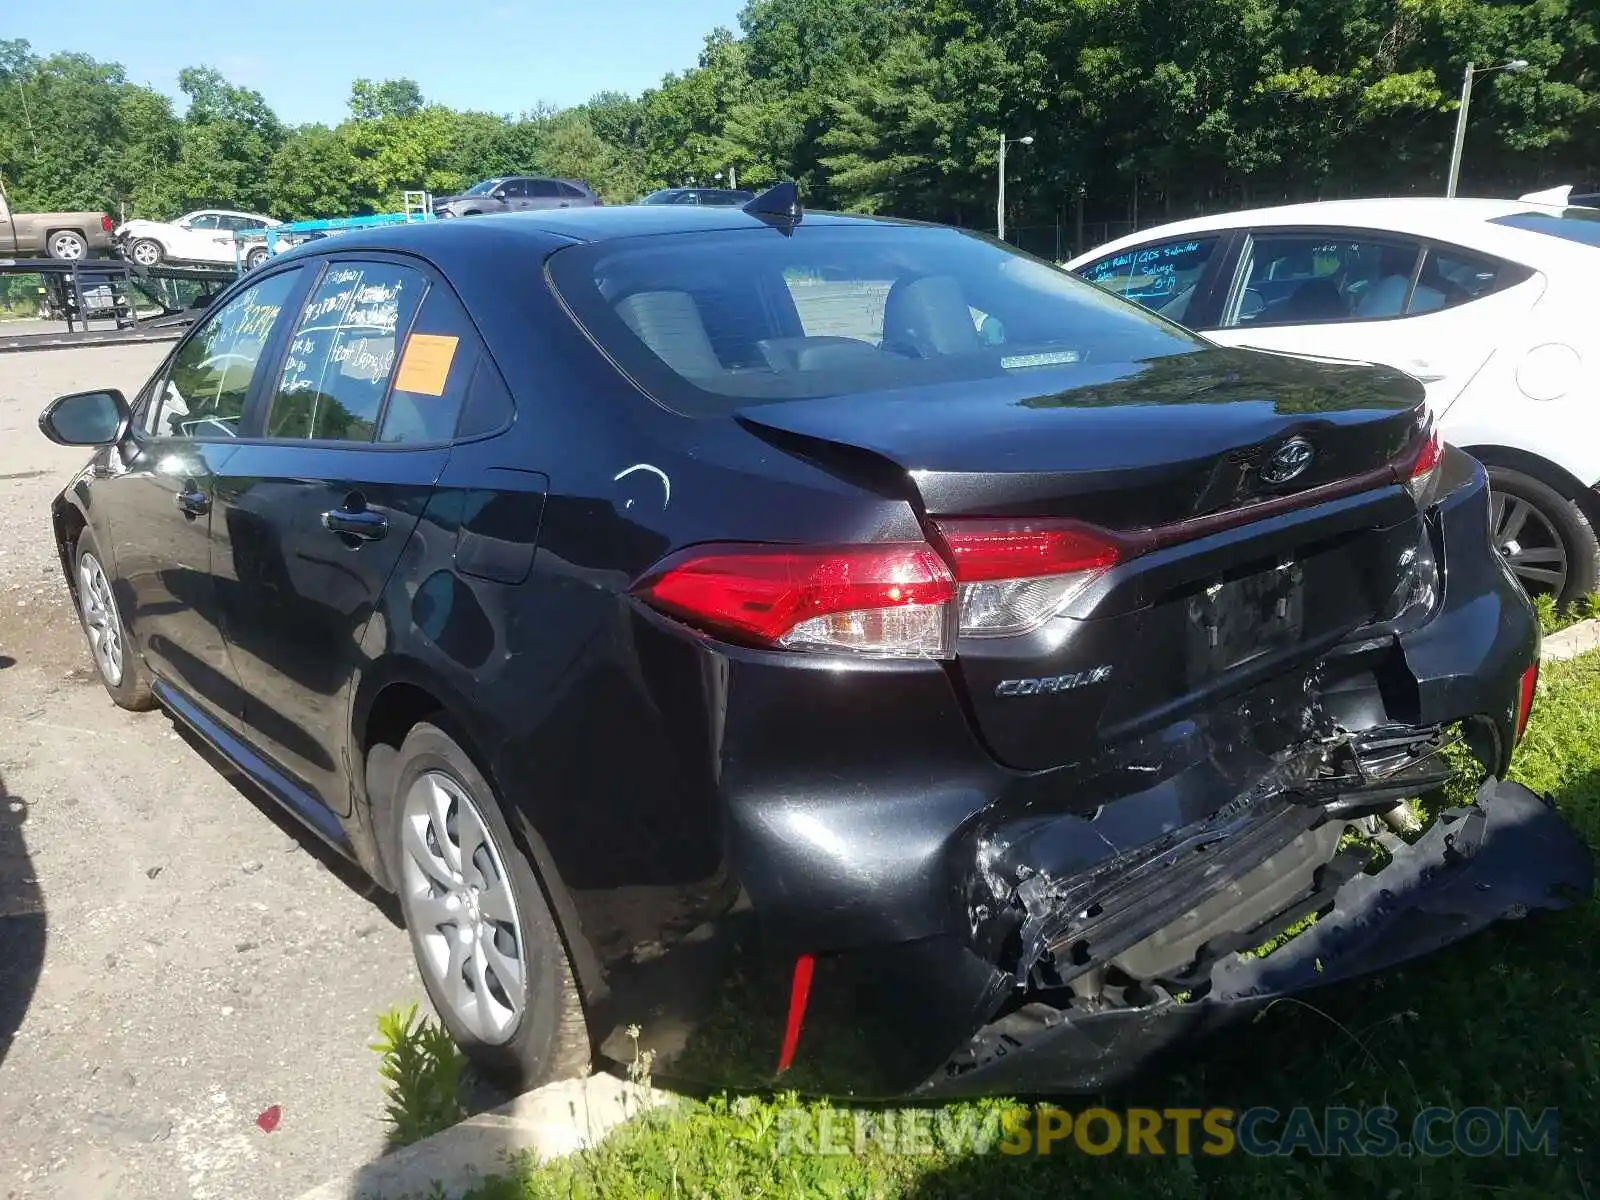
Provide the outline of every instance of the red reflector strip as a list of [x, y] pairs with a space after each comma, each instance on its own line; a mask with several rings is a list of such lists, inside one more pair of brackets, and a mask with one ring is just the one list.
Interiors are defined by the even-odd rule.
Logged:
[[1539, 671], [1539, 662], [1535, 661], [1525, 672], [1521, 678], [1515, 734], [1515, 741], [1520, 742], [1524, 735], [1532, 710]]
[[791, 995], [777, 1070], [780, 1074], [787, 1071], [792, 1064], [797, 1048], [807, 1006], [814, 968], [814, 955], [800, 955], [796, 960], [791, 987]]

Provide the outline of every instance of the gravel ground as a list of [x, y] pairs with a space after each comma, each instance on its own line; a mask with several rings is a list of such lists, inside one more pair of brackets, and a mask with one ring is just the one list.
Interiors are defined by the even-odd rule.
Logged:
[[[48, 502], [87, 456], [46, 443], [34, 424], [41, 405], [55, 394], [105, 384], [135, 392], [167, 347], [146, 345], [0, 355], [0, 1130], [0, 1195], [9, 1200], [289, 1197], [381, 1152], [384, 1130], [376, 1057], [368, 1049], [377, 1009], [423, 997], [405, 935], [355, 874], [274, 810], [225, 776], [160, 712], [133, 715], [113, 708], [97, 680], [62, 582], [48, 519]], [[277, 1104], [282, 1120], [271, 1133], [257, 1128], [256, 1117]]]

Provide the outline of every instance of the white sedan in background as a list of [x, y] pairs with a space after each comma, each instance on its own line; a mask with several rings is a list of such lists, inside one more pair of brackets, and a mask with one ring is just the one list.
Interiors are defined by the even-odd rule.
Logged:
[[1197, 218], [1145, 230], [1094, 249], [1064, 264], [1078, 275], [1227, 345], [1386, 364], [1422, 380], [1446, 440], [1480, 458], [1491, 476], [1495, 543], [1527, 590], [1565, 603], [1595, 590], [1600, 569], [1600, 328], [1594, 296], [1600, 273], [1600, 210], [1527, 201], [1419, 198], [1322, 202]]
[[[164, 262], [187, 265], [235, 265], [235, 233], [277, 226], [280, 222], [260, 214], [211, 209], [191, 212], [171, 222], [162, 222], [140, 219], [129, 220], [113, 232], [126, 258], [138, 265], [148, 267]], [[265, 258], [264, 242], [250, 247], [250, 252]], [[255, 261], [247, 261], [246, 266], [255, 266]]]

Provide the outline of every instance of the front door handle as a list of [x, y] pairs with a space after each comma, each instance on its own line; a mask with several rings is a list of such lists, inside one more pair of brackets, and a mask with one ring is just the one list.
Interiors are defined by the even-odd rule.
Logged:
[[323, 513], [321, 518], [324, 527], [333, 532], [365, 541], [374, 541], [384, 538], [388, 531], [388, 522], [385, 516], [373, 510], [344, 508]]
[[211, 505], [210, 498], [203, 492], [191, 488], [180, 492], [175, 495], [176, 504], [183, 513], [185, 517], [191, 519], [208, 514]]

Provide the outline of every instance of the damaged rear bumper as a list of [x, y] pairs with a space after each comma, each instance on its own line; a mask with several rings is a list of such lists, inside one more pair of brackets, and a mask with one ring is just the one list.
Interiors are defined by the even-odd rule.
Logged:
[[915, 1090], [927, 1096], [1093, 1091], [1119, 1083], [1148, 1067], [1168, 1049], [1260, 1009], [1273, 1000], [1387, 969], [1455, 942], [1501, 919], [1515, 919], [1537, 909], [1561, 909], [1590, 894], [1594, 880], [1591, 851], [1545, 800], [1517, 784], [1490, 781], [1479, 790], [1475, 805], [1446, 811], [1415, 844], [1399, 844], [1382, 871], [1350, 877], [1334, 893], [1332, 910], [1305, 931], [1264, 958], [1230, 955], [1216, 961], [1205, 979], [1197, 982], [1200, 998], [1181, 1003], [1168, 997], [1137, 1007], [1069, 1012], [1040, 1002], [1027, 1003], [986, 1026]]

